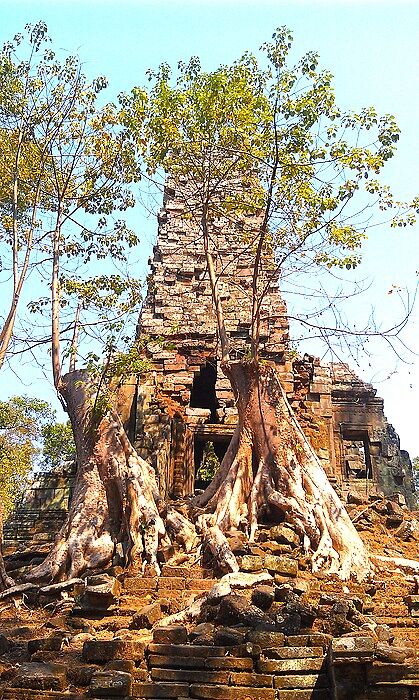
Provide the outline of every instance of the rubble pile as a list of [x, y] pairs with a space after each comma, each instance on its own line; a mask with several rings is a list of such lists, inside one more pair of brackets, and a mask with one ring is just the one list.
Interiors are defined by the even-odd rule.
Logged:
[[[348, 494], [350, 515], [369, 546], [376, 568], [368, 582], [343, 582], [334, 577], [312, 573], [297, 534], [288, 524], [265, 524], [257, 533], [257, 542], [249, 543], [242, 532], [233, 532], [228, 540], [238, 559], [241, 571], [216, 578], [205, 556], [206, 567], [199, 565], [199, 553], [168, 553], [159, 578], [150, 567], [144, 572], [113, 566], [109, 570], [52, 585], [38, 586], [23, 582], [0, 594], [0, 697], [9, 700], [37, 700], [97, 698], [190, 698], [218, 700], [226, 698], [266, 700], [346, 699], [413, 700], [419, 688], [419, 565], [415, 561], [419, 532], [416, 516], [404, 506], [402, 499], [362, 498]], [[23, 551], [6, 556], [6, 564], [17, 580], [27, 571], [31, 552]]]

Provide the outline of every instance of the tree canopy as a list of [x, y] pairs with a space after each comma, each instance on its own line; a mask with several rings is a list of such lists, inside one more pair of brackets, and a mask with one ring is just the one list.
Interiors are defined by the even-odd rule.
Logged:
[[8, 514], [27, 483], [27, 479], [30, 472], [35, 469], [59, 466], [65, 461], [74, 459], [75, 451], [72, 432], [69, 424], [56, 422], [55, 412], [47, 402], [36, 398], [24, 396], [14, 396], [6, 401], [0, 401], [0, 497], [3, 501], [5, 514]]

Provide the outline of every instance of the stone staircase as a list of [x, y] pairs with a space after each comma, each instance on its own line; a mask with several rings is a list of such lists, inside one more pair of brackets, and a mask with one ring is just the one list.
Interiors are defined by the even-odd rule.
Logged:
[[[0, 596], [1, 633], [0, 638], [0, 700], [47, 700], [126, 699], [215, 700], [418, 700], [419, 696], [419, 617], [419, 599], [414, 590], [414, 579], [400, 576], [397, 586], [390, 588], [391, 572], [384, 572], [374, 585], [350, 583], [350, 590], [337, 581], [317, 579], [304, 570], [304, 562], [291, 542], [279, 544], [271, 538], [279, 533], [270, 529], [260, 533], [260, 540], [238, 556], [246, 577], [263, 568], [270, 570], [269, 583], [247, 591], [247, 603], [253, 616], [255, 605], [262, 616], [273, 610], [284, 615], [284, 600], [290, 607], [287, 614], [301, 618], [294, 631], [271, 631], [233, 619], [220, 619], [221, 604], [215, 605], [218, 617], [193, 624], [164, 624], [164, 617], [178, 613], [217, 584], [212, 571], [190, 560], [163, 565], [161, 578], [152, 571], [127, 571], [115, 566], [105, 574]], [[246, 603], [244, 590], [233, 590], [235, 601]], [[314, 610], [318, 612], [313, 624], [300, 622]], [[370, 635], [369, 624], [378, 623], [375, 639]], [[338, 624], [344, 625], [334, 632], [332, 623]]]

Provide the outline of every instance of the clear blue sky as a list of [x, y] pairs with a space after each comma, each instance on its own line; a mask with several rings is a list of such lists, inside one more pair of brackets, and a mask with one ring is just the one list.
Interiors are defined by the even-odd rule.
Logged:
[[[356, 109], [373, 104], [378, 111], [395, 115], [402, 132], [398, 154], [384, 172], [384, 176], [402, 200], [419, 193], [419, 130], [417, 125], [419, 112], [419, 2], [368, 2], [279, 0], [270, 2], [237, 0], [180, 2], [165, 0], [150, 2], [135, 1], [67, 0], [42, 1], [0, 0], [0, 42], [9, 39], [27, 23], [45, 19], [55, 47], [79, 53], [87, 75], [105, 74], [111, 82], [107, 98], [112, 99], [121, 91], [145, 82], [145, 70], [166, 61], [175, 66], [178, 60], [199, 54], [205, 68], [210, 69], [235, 59], [246, 49], [256, 52], [261, 43], [268, 40], [276, 27], [285, 24], [293, 31], [295, 57], [309, 50], [318, 50], [322, 65], [334, 73], [338, 103], [343, 107]], [[419, 229], [396, 231], [381, 227], [374, 230], [366, 247], [362, 274], [372, 276], [374, 283], [367, 298], [354, 304], [354, 317], [364, 314], [370, 302], [375, 306], [378, 317], [390, 324], [395, 317], [394, 296], [389, 297], [387, 291], [392, 284], [414, 288], [419, 266]], [[359, 370], [365, 379], [375, 379], [379, 393], [386, 399], [386, 413], [401, 436], [402, 446], [409, 450], [412, 456], [419, 454], [419, 431], [417, 426], [419, 377], [418, 362], [408, 366], [396, 362], [383, 348], [377, 348], [378, 356]], [[37, 369], [33, 367], [30, 380], [28, 370], [19, 370], [25, 383], [20, 386], [15, 375], [3, 373], [0, 394], [2, 398], [14, 393], [24, 393], [52, 398], [53, 394], [47, 384], [36, 379]], [[418, 349], [418, 314], [417, 309], [407, 334], [407, 340], [414, 349]], [[148, 221], [143, 239], [145, 261], [153, 229]], [[139, 233], [145, 224], [139, 219]]]

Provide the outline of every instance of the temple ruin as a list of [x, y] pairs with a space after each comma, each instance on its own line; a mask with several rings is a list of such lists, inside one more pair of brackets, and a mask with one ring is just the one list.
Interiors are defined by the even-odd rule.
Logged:
[[[233, 432], [237, 419], [233, 393], [220, 368], [216, 323], [201, 237], [184, 193], [177, 194], [175, 186], [171, 183], [165, 187], [163, 207], [158, 216], [159, 225], [157, 241], [150, 261], [151, 271], [148, 281], [148, 290], [138, 326], [138, 336], [146, 339], [146, 350], [153, 370], [138, 384], [135, 433], [137, 450], [157, 469], [162, 492], [172, 497], [185, 497], [194, 493], [196, 475], [207, 443], [212, 443], [217, 457], [221, 460]], [[384, 415], [383, 401], [372, 386], [360, 380], [348, 366], [343, 364], [322, 364], [313, 356], [295, 357], [288, 350], [289, 331], [286, 305], [280, 294], [278, 274], [273, 263], [273, 255], [268, 252], [264, 259], [261, 286], [269, 282], [269, 290], [263, 301], [261, 341], [261, 358], [275, 363], [290, 401], [328, 476], [342, 496], [351, 491], [386, 495], [401, 494], [410, 507], [414, 505], [412, 470], [408, 454], [401, 450], [398, 436]], [[231, 340], [233, 357], [244, 357], [249, 351], [249, 337], [253, 249], [245, 242], [240, 226], [231, 226], [227, 220], [219, 219], [214, 225], [216, 241], [216, 262], [220, 291], [225, 307], [226, 324]], [[246, 233], [245, 240], [252, 240], [252, 219], [243, 223]]]

